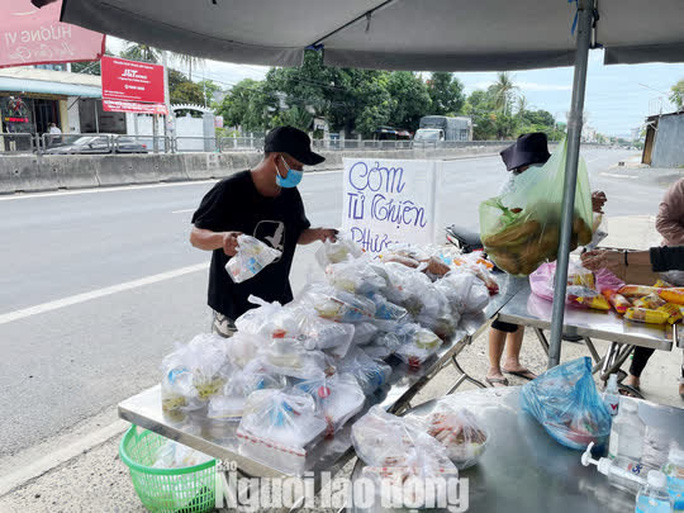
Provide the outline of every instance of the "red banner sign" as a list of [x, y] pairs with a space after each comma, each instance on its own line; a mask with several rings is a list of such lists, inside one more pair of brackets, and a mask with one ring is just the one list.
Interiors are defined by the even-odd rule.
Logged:
[[30, 0], [0, 0], [0, 68], [11, 66], [59, 63], [79, 61], [96, 61], [104, 54], [105, 35], [73, 25], [60, 22], [61, 0], [47, 5], [39, 9], [33, 6]]
[[150, 114], [168, 115], [168, 111], [165, 104], [155, 104], [134, 102], [118, 100], [109, 100], [103, 99], [103, 110], [109, 112], [124, 112]]
[[121, 100], [136, 102], [145, 102], [163, 104], [165, 100], [164, 95], [164, 66], [127, 60], [116, 57], [103, 56], [101, 60], [102, 88], [102, 99]]

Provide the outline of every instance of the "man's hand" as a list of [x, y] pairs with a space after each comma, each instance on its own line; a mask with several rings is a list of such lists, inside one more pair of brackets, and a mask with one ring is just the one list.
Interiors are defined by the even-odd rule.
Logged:
[[238, 243], [237, 237], [243, 234], [240, 232], [231, 231], [229, 232], [225, 232], [222, 234], [223, 238], [223, 249], [225, 254], [232, 257], [237, 253]]
[[592, 208], [593, 212], [603, 214], [603, 207], [607, 200], [605, 193], [602, 191], [594, 191], [592, 194]]
[[319, 228], [319, 239], [323, 242], [329, 240], [332, 242], [336, 242], [339, 231], [336, 229], [323, 228]]

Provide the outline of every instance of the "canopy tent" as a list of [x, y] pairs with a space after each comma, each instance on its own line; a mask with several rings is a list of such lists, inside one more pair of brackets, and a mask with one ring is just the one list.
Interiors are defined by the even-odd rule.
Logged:
[[284, 66], [300, 65], [306, 48], [322, 49], [326, 65], [390, 69], [468, 71], [495, 71], [575, 65], [572, 101], [568, 125], [568, 152], [563, 203], [563, 217], [554, 302], [549, 366], [559, 364], [564, 304], [589, 48], [604, 47], [606, 64], [684, 61], [684, 0], [654, 0], [649, 5], [640, 0], [479, 0], [475, 2], [459, 2], [455, 0], [216, 0], [165, 0], [161, 9], [158, 0], [63, 0], [61, 20], [100, 32], [178, 52], [232, 62]]

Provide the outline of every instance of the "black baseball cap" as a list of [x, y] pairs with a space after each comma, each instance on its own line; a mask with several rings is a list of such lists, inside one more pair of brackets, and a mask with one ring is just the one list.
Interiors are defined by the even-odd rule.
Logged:
[[545, 164], [551, 156], [548, 150], [547, 135], [541, 132], [535, 132], [521, 135], [514, 144], [503, 150], [500, 154], [505, 164], [508, 171], [534, 164]]
[[311, 142], [309, 136], [304, 132], [291, 126], [281, 126], [273, 129], [265, 136], [264, 152], [280, 152], [289, 154], [300, 162], [306, 165], [316, 165], [321, 163], [326, 160], [323, 156], [311, 151]]

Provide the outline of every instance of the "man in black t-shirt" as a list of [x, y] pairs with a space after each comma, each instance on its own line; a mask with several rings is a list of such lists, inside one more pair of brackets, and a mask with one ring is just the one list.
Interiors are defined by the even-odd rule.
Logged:
[[[198, 249], [213, 251], [209, 275], [208, 304], [214, 311], [213, 331], [228, 337], [235, 331], [234, 320], [255, 305], [249, 304], [248, 297], [254, 295], [269, 302], [278, 301], [283, 304], [293, 299], [289, 276], [296, 245], [336, 238], [335, 229], [312, 228], [306, 216], [301, 198], [296, 186], [301, 181], [303, 165], [315, 165], [324, 161], [323, 157], [311, 151], [309, 138], [304, 132], [289, 126], [274, 128], [265, 138], [264, 159], [251, 170], [240, 172], [218, 182], [204, 197], [192, 218], [193, 227], [190, 237], [191, 244]], [[241, 283], [234, 283], [224, 268], [229, 259], [237, 253], [237, 236], [244, 233], [253, 236], [283, 252], [280, 259], [266, 267], [254, 277]]]

